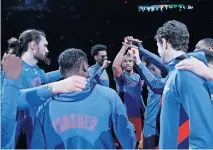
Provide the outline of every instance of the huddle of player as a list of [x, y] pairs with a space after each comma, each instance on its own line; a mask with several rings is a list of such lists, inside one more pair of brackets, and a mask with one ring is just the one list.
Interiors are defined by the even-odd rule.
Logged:
[[[107, 47], [103, 45], [96, 45], [91, 48], [91, 54], [96, 61], [95, 65], [88, 67], [87, 55], [82, 50], [74, 48], [67, 49], [60, 54], [58, 60], [59, 70], [46, 73], [36, 65], [39, 61], [43, 61], [50, 66], [50, 59], [46, 57], [49, 52], [47, 48], [48, 42], [44, 33], [34, 29], [24, 31], [20, 34], [19, 39], [11, 38], [8, 42], [9, 44], [7, 54], [3, 55], [2, 62], [1, 80], [2, 90], [1, 94], [2, 110], [1, 128], [2, 132], [2, 148], [14, 148], [23, 130], [26, 134], [27, 148], [83, 148], [89, 148], [112, 149], [116, 148], [114, 137], [116, 137], [119, 147], [124, 149], [143, 148], [153, 149], [157, 147], [162, 148], [213, 148], [213, 121], [212, 117], [213, 111], [212, 99], [213, 91], [213, 39], [208, 38], [200, 40], [197, 44], [194, 52], [188, 53], [189, 33], [186, 24], [173, 20], [167, 22], [157, 30], [155, 37], [160, 57], [143, 48], [141, 41], [130, 36], [125, 38], [122, 43], [122, 47], [113, 61], [112, 67], [117, 93], [109, 87], [109, 77], [106, 71], [107, 66], [111, 63], [107, 59]], [[145, 106], [143, 101], [142, 92], [143, 80], [147, 86], [148, 92], [147, 105]], [[159, 118], [160, 129], [157, 129], [157, 124]], [[144, 112], [144, 121], [142, 121], [141, 116]]]

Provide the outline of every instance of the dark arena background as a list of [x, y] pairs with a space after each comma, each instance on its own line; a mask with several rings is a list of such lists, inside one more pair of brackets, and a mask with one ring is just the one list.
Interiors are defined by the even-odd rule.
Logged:
[[[33, 28], [43, 30], [47, 36], [49, 53], [49, 57], [52, 61], [50, 67], [42, 63], [38, 65], [47, 72], [58, 69], [58, 64], [57, 60], [60, 53], [67, 48], [81, 48], [88, 56], [90, 66], [95, 63], [90, 53], [90, 48], [95, 44], [103, 44], [107, 46], [108, 58], [112, 62], [122, 46], [122, 42], [126, 36], [132, 36], [143, 41], [143, 46], [150, 51], [157, 54], [157, 48], [154, 36], [158, 28], [164, 23], [169, 20], [177, 20], [186, 24], [190, 33], [190, 39], [189, 50], [193, 51], [197, 42], [201, 39], [209, 37], [213, 38], [213, 0], [2, 0], [2, 17], [1, 54], [2, 56], [7, 49], [7, 40], [12, 37], [18, 38], [19, 34], [24, 30]], [[111, 64], [107, 69], [110, 79], [110, 87], [115, 89], [115, 84], [112, 73]], [[25, 148], [24, 140], [17, 145], [17, 148]], [[143, 92], [145, 102], [147, 94]]]

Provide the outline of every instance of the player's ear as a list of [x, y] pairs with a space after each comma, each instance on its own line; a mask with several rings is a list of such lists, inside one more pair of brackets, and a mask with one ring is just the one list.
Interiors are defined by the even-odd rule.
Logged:
[[84, 72], [87, 72], [88, 71], [88, 67], [89, 67], [87, 62], [83, 62], [83, 66]]
[[168, 47], [168, 41], [164, 38], [162, 38], [163, 44], [162, 45], [164, 49], [167, 49]]
[[97, 59], [97, 55], [94, 56], [95, 61], [97, 61], [98, 57]]
[[59, 70], [61, 74], [63, 74], [62, 71], [61, 67], [59, 67]]

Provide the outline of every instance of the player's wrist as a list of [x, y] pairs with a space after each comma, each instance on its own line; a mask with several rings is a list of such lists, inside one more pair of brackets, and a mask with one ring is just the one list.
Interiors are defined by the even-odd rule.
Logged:
[[209, 68], [208, 69], [205, 74], [205, 79], [208, 81], [213, 80], [213, 70]]
[[127, 45], [123, 45], [121, 49], [121, 51], [125, 53], [128, 48], [128, 46]]
[[143, 62], [139, 59], [136, 59], [136, 64], [138, 65]]
[[60, 88], [58, 88], [59, 86], [58, 85], [59, 83], [57, 82], [59, 81], [48, 84], [49, 90], [51, 92], [53, 93], [51, 94], [56, 94], [60, 93]]

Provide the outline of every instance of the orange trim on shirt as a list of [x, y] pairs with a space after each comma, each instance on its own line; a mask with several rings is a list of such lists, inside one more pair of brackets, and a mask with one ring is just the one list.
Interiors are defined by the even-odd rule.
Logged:
[[186, 121], [186, 122], [182, 124], [179, 128], [178, 139], [178, 144], [179, 144], [183, 141], [188, 137], [189, 137], [189, 131], [190, 133], [189, 128], [189, 120]]

